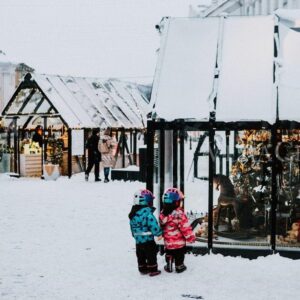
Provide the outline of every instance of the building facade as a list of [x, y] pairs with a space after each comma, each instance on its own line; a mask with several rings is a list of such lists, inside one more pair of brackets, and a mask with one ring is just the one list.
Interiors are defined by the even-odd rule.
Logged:
[[16, 63], [9, 59], [4, 52], [0, 50], [0, 112], [2, 111], [6, 103], [8, 102], [16, 88], [19, 84], [24, 75], [29, 72], [33, 72], [35, 70], [23, 63]]
[[211, 5], [206, 8], [201, 4], [195, 7], [191, 7], [189, 15], [191, 17], [198, 17], [219, 16], [223, 14], [230, 15], [247, 16], [262, 15], [266, 15], [271, 14], [277, 9], [282, 9], [280, 8], [289, 9], [300, 9], [300, 0], [212, 0]]

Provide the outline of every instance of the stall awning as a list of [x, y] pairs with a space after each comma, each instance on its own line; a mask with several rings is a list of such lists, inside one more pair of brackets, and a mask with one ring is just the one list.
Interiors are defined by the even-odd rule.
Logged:
[[19, 125], [31, 126], [37, 117], [46, 116], [53, 119], [62, 120], [68, 127], [75, 128], [113, 127], [136, 128], [144, 128], [146, 125], [146, 115], [148, 111], [148, 101], [145, 94], [137, 84], [121, 81], [117, 79], [81, 78], [77, 77], [39, 74], [27, 74], [11, 99], [3, 111], [3, 116], [10, 117], [18, 117], [20, 120]]
[[208, 118], [209, 114], [209, 101], [213, 88], [213, 84], [217, 51], [217, 46], [219, 27], [219, 18], [201, 19], [190, 19], [186, 18], [178, 19], [174, 18], [169, 20], [164, 31], [152, 93], [151, 103], [154, 108], [154, 112], [161, 118], [168, 120], [185, 117], [199, 119]]

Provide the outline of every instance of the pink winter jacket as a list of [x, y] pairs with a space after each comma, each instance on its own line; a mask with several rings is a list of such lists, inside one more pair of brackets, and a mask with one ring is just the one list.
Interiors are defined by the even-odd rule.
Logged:
[[190, 225], [188, 223], [188, 219], [183, 210], [179, 207], [166, 217], [163, 213], [160, 213], [159, 219], [163, 232], [164, 241], [166, 249], [177, 249], [181, 248], [185, 246], [187, 242], [193, 243], [195, 240], [195, 236]]

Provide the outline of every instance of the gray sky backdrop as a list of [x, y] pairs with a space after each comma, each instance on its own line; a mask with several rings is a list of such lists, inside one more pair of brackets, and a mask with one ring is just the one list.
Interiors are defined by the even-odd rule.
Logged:
[[197, 4], [202, 0], [0, 0], [0, 49], [17, 62], [24, 62], [42, 73], [83, 76], [114, 77], [136, 77], [153, 76], [156, 62], [156, 50], [159, 46], [159, 36], [154, 27], [163, 16], [188, 16], [189, 4]]

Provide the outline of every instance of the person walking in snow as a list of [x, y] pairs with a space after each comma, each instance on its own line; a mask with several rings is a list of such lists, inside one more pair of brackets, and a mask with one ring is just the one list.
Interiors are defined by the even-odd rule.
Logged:
[[157, 257], [158, 249], [155, 241], [153, 236], [158, 236], [158, 240], [162, 238], [162, 232], [160, 227], [153, 213], [156, 210], [153, 206], [153, 202], [154, 196], [148, 189], [142, 189], [137, 191], [134, 195], [134, 203], [131, 210], [129, 214], [131, 233], [135, 240], [136, 244], [136, 253], [138, 265], [138, 270], [142, 275], [147, 274], [151, 276], [155, 276], [160, 274], [161, 272], [158, 268], [157, 261]]
[[183, 193], [179, 189], [175, 188], [168, 188], [163, 195], [163, 209], [160, 214], [159, 219], [163, 231], [164, 245], [165, 243], [166, 261], [167, 263], [164, 268], [167, 272], [173, 272], [173, 262], [175, 262], [175, 269], [177, 273], [183, 272], [188, 268], [184, 265], [184, 261], [186, 249], [186, 242], [192, 243], [195, 242], [195, 236], [190, 225], [189, 225], [187, 216], [186, 215], [181, 207], [181, 203], [184, 198]]
[[97, 182], [102, 180], [99, 177], [99, 167], [101, 159], [101, 154], [98, 149], [100, 130], [99, 128], [94, 128], [92, 132], [92, 134], [88, 139], [86, 145], [87, 150], [88, 148], [88, 166], [85, 173], [85, 180], [88, 181], [90, 171], [92, 170], [92, 169], [94, 165], [95, 181]]
[[110, 168], [112, 168], [114, 164], [113, 150], [115, 143], [114, 139], [110, 136], [111, 132], [109, 128], [108, 127], [105, 131], [103, 136], [101, 136], [99, 146], [99, 151], [101, 152], [103, 169], [104, 173], [104, 182], [107, 183], [110, 181], [109, 178]]

